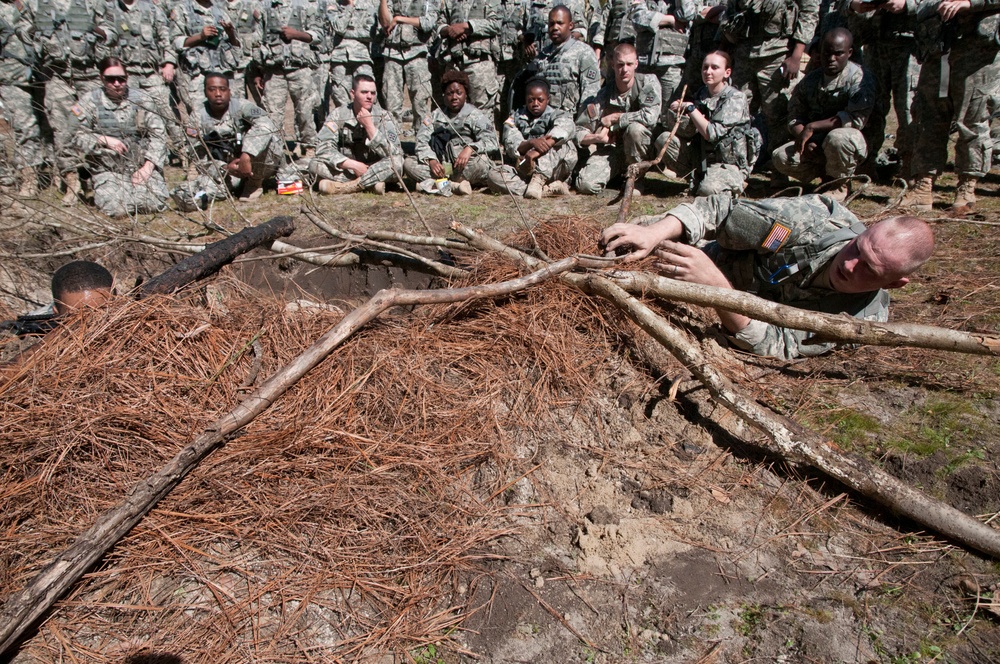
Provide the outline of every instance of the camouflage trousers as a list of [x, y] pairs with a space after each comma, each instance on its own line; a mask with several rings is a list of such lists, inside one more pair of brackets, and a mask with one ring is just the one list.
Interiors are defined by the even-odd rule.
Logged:
[[[640, 73], [655, 75], [659, 81], [661, 89], [661, 109], [660, 118], [661, 123], [666, 116], [671, 101], [680, 93], [684, 70], [684, 64], [650, 67], [640, 67]], [[688, 93], [692, 98], [697, 91], [693, 91], [689, 89]]]
[[[689, 173], [694, 173], [694, 194], [699, 197], [727, 193], [737, 195], [742, 192], [746, 184], [746, 178], [736, 165], [721, 163], [707, 163], [702, 171], [701, 150], [701, 143], [699, 139], [688, 139], [675, 135], [670, 142], [664, 155], [664, 165], [682, 177]], [[659, 136], [654, 146], [653, 153], [657, 155], [670, 134], [664, 133]]]
[[79, 99], [100, 86], [99, 79], [85, 79], [75, 78], [68, 80], [58, 76], [54, 76], [45, 83], [45, 111], [52, 131], [55, 156], [55, 164], [59, 174], [65, 174], [84, 166], [83, 157], [72, 145], [73, 135], [72, 109]]
[[863, 131], [869, 146], [869, 155], [876, 156], [883, 145], [885, 137], [886, 117], [891, 108], [895, 111], [898, 127], [894, 145], [904, 163], [909, 163], [912, 145], [912, 106], [917, 88], [920, 66], [915, 59], [913, 39], [901, 38], [896, 40], [866, 44], [863, 48], [863, 64], [871, 71], [876, 80], [876, 96], [874, 108]]
[[[212, 201], [225, 200], [228, 191], [238, 194], [243, 182], [240, 178], [231, 177], [226, 171], [227, 162], [203, 159], [195, 165], [199, 174], [195, 179], [180, 183], [170, 194], [175, 200], [189, 202], [204, 196], [206, 200]], [[274, 178], [283, 164], [283, 141], [277, 136], [272, 138], [266, 148], [251, 158], [252, 172], [264, 180]]]
[[842, 127], [830, 131], [823, 139], [819, 149], [812, 150], [811, 154], [801, 155], [796, 152], [795, 142], [788, 142], [772, 152], [772, 162], [775, 169], [781, 173], [805, 183], [824, 176], [833, 179], [853, 175], [856, 169], [867, 157], [868, 151], [864, 136], [860, 130]]
[[117, 217], [138, 214], [146, 214], [165, 210], [168, 194], [167, 187], [160, 170], [155, 169], [147, 181], [140, 185], [133, 184], [131, 180], [132, 175], [107, 172], [93, 175], [94, 203], [99, 210], [110, 217]]
[[[449, 179], [456, 182], [467, 180], [474, 186], [484, 185], [488, 184], [488, 178], [490, 171], [496, 167], [493, 161], [483, 154], [474, 154], [470, 159], [465, 168], [459, 172], [452, 171]], [[418, 183], [434, 178], [428, 165], [419, 161], [414, 157], [407, 157], [404, 162], [403, 169], [406, 176]]]
[[182, 151], [186, 142], [184, 132], [174, 113], [169, 90], [166, 83], [160, 73], [148, 75], [129, 74], [129, 85], [141, 90], [150, 96], [154, 103], [156, 109], [158, 109], [166, 127], [170, 143], [170, 150], [178, 153]]
[[398, 127], [402, 128], [403, 96], [405, 82], [413, 112], [413, 127], [419, 127], [433, 108], [431, 75], [426, 57], [422, 55], [405, 62], [386, 58], [382, 86], [386, 107], [391, 114]]
[[646, 159], [652, 140], [651, 131], [643, 125], [635, 123], [628, 126], [620, 140], [622, 145], [597, 145], [586, 148], [590, 153], [576, 178], [575, 187], [579, 193], [597, 195], [604, 189], [612, 178], [622, 173], [628, 165]]
[[500, 85], [497, 73], [496, 65], [490, 58], [482, 61], [467, 63], [460, 69], [470, 77], [471, 91], [468, 101], [481, 110], [489, 118], [493, 117], [499, 103]]
[[[204, 90], [204, 73], [199, 71], [187, 71], [178, 67], [175, 77], [175, 87], [179, 97], [189, 114], [200, 109], [207, 99]], [[246, 81], [244, 77], [245, 71], [235, 72], [222, 72], [230, 82], [231, 95], [235, 98], [244, 98]]]
[[[562, 145], [553, 149], [536, 159], [534, 173], [545, 177], [545, 184], [557, 181], [568, 181], [578, 161], [578, 150], [574, 141], [569, 141]], [[495, 193], [511, 193], [522, 197], [527, 187], [527, 183], [512, 166], [505, 165], [494, 169], [489, 174], [489, 189]]]
[[997, 47], [982, 40], [964, 39], [958, 41], [952, 49], [948, 60], [950, 64], [950, 83], [945, 97], [939, 97], [941, 74], [941, 56], [929, 58], [922, 64], [913, 111], [915, 125], [913, 152], [910, 174], [914, 176], [926, 173], [938, 174], [943, 171], [947, 161], [948, 140], [952, 121], [958, 126], [958, 137], [955, 149], [955, 171], [959, 174], [978, 178], [985, 176], [991, 166], [993, 143], [990, 134], [990, 113], [1000, 85], [1000, 65]]
[[332, 63], [330, 76], [332, 104], [335, 108], [351, 105], [350, 93], [353, 85], [353, 76], [362, 74], [375, 78], [371, 63]]
[[772, 150], [788, 141], [789, 135], [787, 124], [788, 114], [788, 105], [794, 88], [804, 75], [801, 71], [793, 81], [787, 81], [780, 70], [785, 58], [784, 53], [762, 58], [750, 58], [747, 47], [737, 47], [733, 55], [732, 85], [746, 94], [752, 115], [760, 112], [765, 120], [768, 132], [767, 139], [767, 149]]
[[311, 147], [315, 144], [317, 132], [314, 116], [314, 111], [321, 101], [319, 93], [316, 88], [314, 69], [307, 67], [296, 69], [287, 69], [272, 67], [264, 67], [265, 86], [262, 97], [264, 107], [281, 133], [283, 129], [287, 99], [291, 98], [294, 114], [294, 120], [297, 136], [296, 141]]
[[30, 89], [12, 85], [0, 85], [0, 101], [3, 105], [4, 117], [13, 133], [13, 165], [18, 170], [28, 167], [38, 168], [44, 162], [44, 151], [38, 119], [35, 98]]
[[315, 82], [315, 88], [317, 93], [318, 103], [314, 111], [315, 126], [319, 127], [329, 113], [331, 106], [332, 83], [331, 70], [332, 65], [329, 60], [322, 60], [319, 64], [313, 71], [313, 75]]
[[[360, 184], [363, 189], [369, 189], [380, 182], [397, 182], [397, 173], [401, 174], [403, 169], [403, 157], [398, 155], [391, 157], [387, 157], [368, 165], [368, 169], [360, 178]], [[310, 161], [308, 168], [309, 172], [319, 178], [333, 180], [339, 182], [346, 182], [354, 180], [356, 176], [353, 172], [342, 170], [315, 158]]]

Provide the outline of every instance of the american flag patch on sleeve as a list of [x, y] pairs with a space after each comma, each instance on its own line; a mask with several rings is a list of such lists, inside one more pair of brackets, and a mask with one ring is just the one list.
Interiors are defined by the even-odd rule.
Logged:
[[761, 247], [767, 251], [776, 252], [781, 249], [791, 234], [791, 228], [780, 223], [776, 222], [772, 227], [762, 243]]

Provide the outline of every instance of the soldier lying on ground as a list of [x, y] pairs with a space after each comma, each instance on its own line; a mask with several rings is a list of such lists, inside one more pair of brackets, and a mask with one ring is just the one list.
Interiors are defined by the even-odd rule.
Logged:
[[[659, 260], [656, 266], [665, 276], [682, 281], [752, 292], [769, 300], [826, 313], [846, 313], [865, 320], [887, 321], [890, 289], [907, 285], [909, 276], [929, 258], [935, 246], [932, 231], [926, 223], [914, 217], [901, 216], [884, 220], [867, 229], [851, 212], [827, 196], [814, 195], [791, 198], [734, 201], [729, 195], [718, 195], [681, 205], [664, 215], [639, 219], [650, 225], [616, 224], [603, 231], [600, 241], [610, 255], [622, 249], [632, 261], [654, 253]], [[756, 321], [742, 315], [717, 309], [721, 322], [737, 346], [757, 354], [791, 358], [801, 355], [817, 355], [830, 349], [833, 345], [808, 343], [809, 333]], [[714, 239], [702, 250], [696, 246]]]
[[99, 68], [102, 87], [83, 96], [71, 110], [75, 118], [74, 143], [86, 158], [87, 166], [93, 177], [95, 206], [111, 217], [154, 212], [165, 209], [168, 194], [162, 171], [167, 155], [166, 147], [167, 135], [164, 121], [153, 99], [139, 89], [129, 89], [127, 74], [120, 60], [109, 56], [100, 61]]
[[567, 195], [569, 191], [566, 181], [571, 175], [577, 161], [577, 147], [573, 140], [575, 125], [569, 114], [549, 106], [549, 86], [544, 79], [536, 78], [528, 81], [525, 93], [525, 106], [517, 110], [503, 124], [503, 145], [507, 156], [517, 164], [516, 169], [508, 165], [492, 170], [489, 175], [489, 188], [496, 193], [513, 193], [529, 199], [540, 199], [544, 193], [551, 195]]
[[309, 162], [308, 171], [319, 178], [318, 189], [323, 194], [346, 194], [366, 189], [384, 195], [386, 182], [394, 181], [403, 167], [403, 154], [397, 128], [391, 114], [376, 104], [377, 93], [375, 80], [371, 75], [356, 75], [349, 95], [352, 104], [333, 109], [318, 134], [316, 156]]
[[282, 139], [276, 127], [264, 110], [249, 101], [231, 96], [229, 81], [225, 75], [210, 72], [204, 77], [206, 100], [188, 120], [187, 135], [194, 145], [197, 163], [191, 162], [201, 174], [177, 187], [171, 194], [180, 210], [192, 211], [201, 207], [209, 200], [225, 200], [225, 188], [239, 193], [241, 201], [252, 201], [261, 196], [263, 181], [275, 175], [282, 160]]

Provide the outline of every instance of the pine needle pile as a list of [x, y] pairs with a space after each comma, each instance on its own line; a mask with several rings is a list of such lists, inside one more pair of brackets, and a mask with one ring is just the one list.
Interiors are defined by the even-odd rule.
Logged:
[[[310, 662], [343, 660], [401, 651], [439, 640], [469, 616], [468, 588], [486, 568], [493, 541], [511, 532], [503, 491], [516, 479], [508, 465], [518, 437], [541, 425], [551, 427], [554, 409], [588, 403], [604, 359], [610, 356], [617, 323], [605, 319], [592, 300], [551, 282], [509, 299], [402, 311], [365, 329], [304, 378], [269, 410], [208, 458], [79, 584], [23, 648], [21, 657], [42, 661], [120, 662], [142, 654], [177, 655], [190, 662]], [[197, 297], [130, 302], [77, 316], [25, 361], [0, 371], [0, 592], [4, 598], [21, 589], [46, 563], [139, 481], [155, 471], [210, 423], [339, 320], [341, 313], [319, 309], [296, 312], [222, 278], [223, 307], [206, 307]], [[511, 266], [482, 258], [469, 279], [482, 284], [515, 276]], [[549, 229], [548, 245], [576, 252], [575, 242], [594, 234], [564, 225]]]

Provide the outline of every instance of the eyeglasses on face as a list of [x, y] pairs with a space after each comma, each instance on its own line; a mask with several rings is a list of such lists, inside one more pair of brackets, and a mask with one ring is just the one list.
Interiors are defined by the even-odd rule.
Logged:
[[127, 76], [118, 76], [112, 75], [110, 76], [103, 76], [103, 80], [107, 83], [112, 84], [127, 84]]

